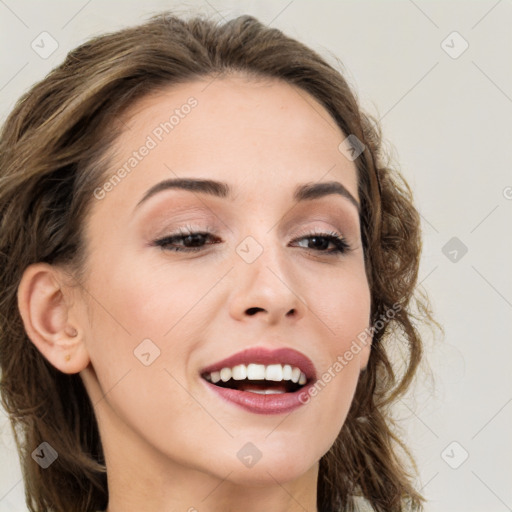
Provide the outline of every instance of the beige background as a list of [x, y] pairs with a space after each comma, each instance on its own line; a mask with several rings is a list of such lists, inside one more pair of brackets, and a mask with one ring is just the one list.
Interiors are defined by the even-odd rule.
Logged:
[[[424, 222], [425, 247], [421, 273], [422, 283], [429, 292], [439, 320], [445, 325], [446, 338], [429, 341], [428, 357], [435, 377], [435, 389], [425, 376], [418, 384], [415, 396], [403, 401], [398, 411], [419, 464], [421, 481], [429, 512], [498, 512], [512, 510], [512, 393], [511, 376], [512, 272], [510, 268], [512, 201], [511, 148], [512, 136], [512, 31], [512, 4], [510, 0], [471, 2], [403, 0], [399, 2], [278, 0], [272, 1], [230, 1], [214, 0], [189, 2], [89, 0], [56, 1], [0, 0], [0, 121], [4, 119], [20, 94], [63, 60], [66, 52], [92, 36], [141, 21], [162, 9], [175, 9], [177, 13], [202, 12], [218, 18], [250, 13], [310, 45], [336, 65], [336, 56], [343, 62], [345, 72], [367, 110], [381, 120], [385, 137], [412, 187]], [[6, 416], [0, 409], [0, 512], [25, 511], [21, 474]], [[59, 46], [51, 56], [37, 54], [30, 45], [47, 31]]]

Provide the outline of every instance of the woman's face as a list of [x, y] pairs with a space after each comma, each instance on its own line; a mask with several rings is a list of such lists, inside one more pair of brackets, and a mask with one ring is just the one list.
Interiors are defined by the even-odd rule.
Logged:
[[[369, 347], [354, 351], [353, 341], [369, 325], [370, 299], [360, 235], [356, 166], [337, 149], [345, 137], [324, 108], [304, 92], [281, 82], [260, 82], [235, 77], [179, 85], [141, 100], [124, 120], [127, 129], [119, 139], [109, 171], [95, 195], [85, 231], [89, 256], [79, 325], [92, 363], [80, 373], [95, 406], [107, 458], [140, 466], [141, 471], [157, 459], [162, 466], [200, 472], [241, 483], [287, 482], [317, 468], [316, 463], [332, 445], [346, 418], [361, 368], [367, 363]], [[292, 391], [300, 385], [300, 371], [309, 380], [301, 391]], [[305, 393], [317, 380], [317, 394]]]

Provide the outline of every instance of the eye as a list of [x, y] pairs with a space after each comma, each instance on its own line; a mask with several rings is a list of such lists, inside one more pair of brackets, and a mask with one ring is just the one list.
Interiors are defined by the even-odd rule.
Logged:
[[[203, 250], [209, 245], [220, 243], [220, 239], [208, 231], [194, 231], [190, 229], [182, 229], [177, 233], [173, 234], [154, 241], [153, 245], [161, 247], [164, 250], [168, 250], [176, 252], [197, 252]], [[289, 244], [295, 246], [319, 253], [330, 254], [343, 254], [350, 250], [350, 247], [343, 237], [337, 233], [334, 232], [330, 233], [314, 233], [296, 239]]]
[[197, 252], [209, 245], [221, 242], [220, 239], [209, 232], [182, 230], [180, 232], [155, 241], [153, 245], [159, 246], [163, 249], [178, 252]]
[[342, 236], [337, 233], [333, 232], [331, 233], [314, 233], [297, 239], [292, 242], [292, 244], [310, 250], [317, 252], [329, 254], [343, 254], [350, 250], [350, 246]]

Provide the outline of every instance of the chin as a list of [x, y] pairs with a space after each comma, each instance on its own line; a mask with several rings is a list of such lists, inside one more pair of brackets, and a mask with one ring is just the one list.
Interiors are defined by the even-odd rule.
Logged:
[[273, 485], [277, 482], [282, 483], [291, 482], [300, 478], [310, 471], [315, 471], [323, 452], [319, 446], [317, 450], [312, 450], [312, 446], [304, 442], [302, 450], [297, 442], [289, 446], [283, 446], [282, 442], [277, 446], [267, 442], [259, 444], [261, 450], [257, 448], [254, 443], [237, 443], [237, 451], [235, 457], [226, 457], [231, 450], [222, 451], [223, 464], [216, 463], [215, 473], [222, 478], [229, 474], [228, 479], [235, 484], [249, 486], [262, 486]]
[[300, 478], [310, 471], [316, 471], [317, 461], [304, 462], [299, 464], [293, 457], [283, 458], [278, 459], [274, 458], [265, 462], [261, 459], [257, 464], [250, 468], [239, 467], [238, 465], [233, 468], [229, 478], [231, 482], [238, 485], [260, 487], [271, 485], [275, 485], [276, 483], [283, 484], [294, 481]]

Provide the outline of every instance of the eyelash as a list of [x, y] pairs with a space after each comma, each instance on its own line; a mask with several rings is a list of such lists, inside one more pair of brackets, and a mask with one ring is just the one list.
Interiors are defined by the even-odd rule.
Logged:
[[[176, 246], [175, 241], [184, 241], [185, 238], [201, 236], [216, 240], [204, 245], [211, 245], [222, 242], [221, 240], [208, 231], [195, 231], [188, 228], [182, 229], [177, 233], [165, 237], [154, 241], [153, 245], [158, 246], [165, 250], [176, 252], [189, 253], [197, 252], [203, 250], [205, 246], [195, 247]], [[342, 236], [335, 232], [323, 233], [325, 232], [315, 232], [299, 237], [292, 241], [294, 243], [305, 239], [322, 238], [328, 241], [329, 244], [334, 244], [335, 248], [328, 250], [318, 250], [308, 247], [304, 248], [309, 251], [318, 252], [329, 255], [342, 255], [350, 251], [351, 247]]]

